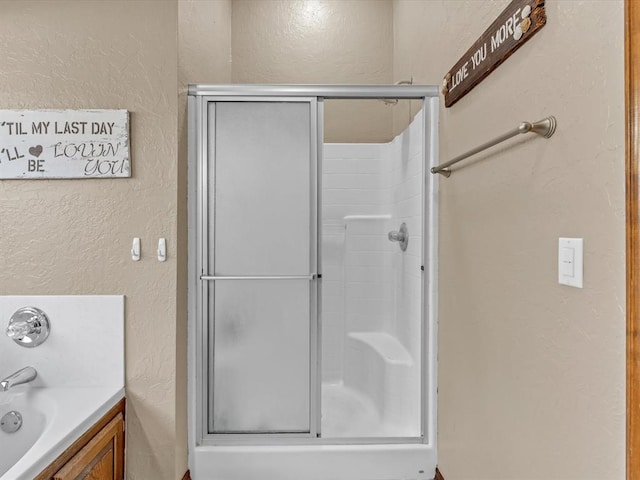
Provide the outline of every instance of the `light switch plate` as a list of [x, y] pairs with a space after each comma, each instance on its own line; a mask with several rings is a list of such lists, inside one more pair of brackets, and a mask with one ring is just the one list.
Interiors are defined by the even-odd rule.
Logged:
[[583, 288], [583, 238], [566, 238], [560, 237], [558, 247], [558, 281], [560, 284], [579, 288]]

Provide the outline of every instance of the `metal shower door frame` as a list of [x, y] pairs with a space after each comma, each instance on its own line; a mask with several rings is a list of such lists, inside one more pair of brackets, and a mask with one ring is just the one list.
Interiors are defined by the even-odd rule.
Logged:
[[[396, 85], [364, 86], [309, 85], [190, 85], [188, 90], [189, 148], [189, 360], [189, 406], [190, 448], [200, 445], [280, 445], [284, 443], [294, 445], [395, 444], [418, 443], [435, 446], [437, 379], [437, 193], [438, 179], [429, 173], [429, 169], [436, 165], [438, 148], [438, 89], [434, 86]], [[311, 261], [313, 280], [311, 307], [310, 384], [310, 433], [208, 434], [208, 350], [211, 337], [206, 316], [209, 310], [208, 299], [207, 199], [209, 195], [208, 173], [208, 103], [225, 101], [308, 102], [312, 105], [310, 154], [313, 164], [311, 168]], [[319, 240], [321, 236], [321, 196], [324, 99], [410, 99], [422, 101], [423, 138], [422, 227], [422, 263], [423, 267], [421, 313], [421, 437], [380, 437], [320, 438], [321, 398], [321, 271]]]
[[[316, 430], [319, 407], [316, 400], [320, 397], [317, 391], [319, 368], [316, 360], [318, 343], [317, 292], [317, 225], [318, 221], [317, 186], [317, 143], [316, 139], [317, 101], [316, 97], [291, 97], [279, 96], [269, 97], [255, 96], [251, 97], [241, 96], [201, 96], [203, 131], [201, 159], [198, 163], [200, 191], [198, 197], [199, 213], [198, 217], [200, 237], [198, 270], [200, 274], [199, 303], [201, 310], [198, 323], [201, 330], [202, 380], [209, 388], [201, 388], [201, 406], [203, 437], [217, 444], [222, 443], [227, 444], [236, 442], [245, 443], [249, 437], [260, 442], [264, 439], [281, 438], [313, 438], [319, 434]], [[209, 271], [209, 266], [214, 264], [215, 248], [209, 243], [215, 236], [215, 226], [209, 211], [210, 203], [215, 208], [215, 173], [210, 167], [215, 164], [215, 158], [210, 158], [209, 139], [213, 138], [216, 111], [211, 112], [210, 106], [224, 102], [307, 103], [310, 109], [309, 154], [310, 165], [309, 260], [309, 274], [302, 276], [270, 276], [236, 277], [218, 276]], [[215, 282], [219, 280], [231, 281], [235, 279], [273, 280], [290, 279], [306, 279], [310, 281], [309, 330], [309, 380], [310, 384], [309, 399], [309, 432], [286, 432], [212, 433], [210, 406], [212, 401], [214, 384], [211, 369], [215, 358], [214, 343], [214, 329], [209, 327], [209, 317], [213, 311], [210, 288], [215, 289]]]

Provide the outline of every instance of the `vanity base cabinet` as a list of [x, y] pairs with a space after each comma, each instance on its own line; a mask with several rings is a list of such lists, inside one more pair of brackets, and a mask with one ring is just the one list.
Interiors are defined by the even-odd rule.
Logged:
[[35, 480], [123, 480], [124, 476], [124, 400], [122, 400], [88, 431], [73, 444], [38, 476]]
[[124, 419], [120, 412], [116, 417], [111, 420], [98, 434], [53, 476], [53, 480], [122, 480], [124, 470], [123, 466], [124, 452], [123, 443], [124, 437], [123, 433]]

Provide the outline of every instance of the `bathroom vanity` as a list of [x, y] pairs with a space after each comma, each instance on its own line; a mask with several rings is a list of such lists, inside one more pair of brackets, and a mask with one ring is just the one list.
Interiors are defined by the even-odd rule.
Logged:
[[112, 295], [100, 296], [0, 296], [0, 444], [0, 480], [70, 480], [75, 479], [98, 480], [122, 480], [124, 473], [124, 429], [125, 407], [124, 370], [124, 297]]
[[34, 480], [74, 480], [79, 478], [95, 480], [122, 480], [124, 473], [124, 428], [125, 400], [123, 399], [106, 414], [94, 425], [79, 438], [42, 472]]

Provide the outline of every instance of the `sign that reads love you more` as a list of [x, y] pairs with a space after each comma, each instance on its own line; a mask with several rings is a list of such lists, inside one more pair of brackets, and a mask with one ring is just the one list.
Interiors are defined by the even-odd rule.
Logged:
[[0, 179], [102, 178], [131, 177], [129, 145], [129, 115], [127, 110], [0, 110]]
[[527, 41], [546, 24], [546, 15], [544, 5], [544, 0], [513, 0], [507, 7], [446, 75], [443, 81], [442, 93], [445, 99], [445, 106], [449, 107], [453, 105], [477, 85]]

